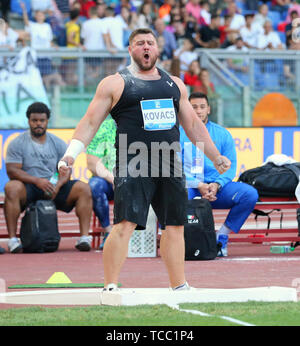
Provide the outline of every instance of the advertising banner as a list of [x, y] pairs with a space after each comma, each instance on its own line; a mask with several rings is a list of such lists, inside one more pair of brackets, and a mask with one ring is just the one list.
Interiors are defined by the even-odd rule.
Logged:
[[0, 69], [0, 129], [19, 129], [27, 127], [26, 108], [32, 103], [36, 101], [43, 102], [49, 106], [47, 95], [43, 83], [39, 70], [36, 66], [36, 55], [35, 51], [28, 47], [24, 47], [14, 58], [1, 58]]
[[[237, 172], [236, 179], [245, 170], [262, 165], [268, 156], [274, 154], [284, 154], [300, 162], [300, 131], [298, 127], [277, 127], [273, 128], [228, 128], [234, 139], [237, 153]], [[0, 130], [0, 193], [4, 191], [4, 187], [8, 179], [5, 167], [5, 156], [7, 147], [10, 142], [24, 130]], [[81, 180], [87, 182], [91, 174], [86, 165], [86, 155], [83, 153], [78, 156], [72, 172], [72, 178]], [[56, 135], [62, 139], [68, 144], [72, 137], [74, 129], [50, 129], [48, 131]]]

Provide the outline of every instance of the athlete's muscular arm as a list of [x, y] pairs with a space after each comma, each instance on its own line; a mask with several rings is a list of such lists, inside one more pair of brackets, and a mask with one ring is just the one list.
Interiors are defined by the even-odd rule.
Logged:
[[73, 138], [79, 140], [83, 142], [86, 147], [94, 136], [98, 129], [109, 113], [113, 106], [119, 98], [123, 89], [122, 84], [123, 80], [119, 74], [114, 74], [116, 75], [109, 76], [105, 78], [100, 82], [98, 86], [95, 94], [84, 116], [80, 121], [77, 126], [73, 135]]
[[[64, 161], [69, 166], [73, 164], [78, 152], [80, 152], [89, 144], [100, 126], [119, 99], [122, 93], [124, 86], [124, 82], [122, 78], [118, 73], [104, 78], [99, 84], [95, 94], [85, 114], [78, 124], [74, 132], [71, 143], [64, 156], [60, 162]], [[77, 153], [74, 155], [70, 155], [70, 148], [75, 142], [75, 150]], [[71, 149], [74, 150], [74, 145]]]
[[228, 170], [230, 166], [230, 160], [220, 154], [218, 150], [215, 146], [205, 126], [201, 120], [197, 116], [194, 110], [189, 101], [186, 87], [182, 81], [178, 78], [173, 76], [172, 78], [179, 88], [181, 93], [179, 113], [178, 114], [179, 120], [187, 135], [193, 144], [197, 146], [201, 149], [201, 146], [196, 144], [204, 143], [204, 152], [207, 157], [214, 163], [214, 165], [219, 172], [221, 174]]

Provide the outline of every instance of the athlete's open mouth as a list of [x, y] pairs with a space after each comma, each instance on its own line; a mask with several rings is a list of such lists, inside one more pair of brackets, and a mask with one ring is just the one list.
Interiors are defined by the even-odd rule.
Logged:
[[151, 56], [147, 53], [146, 54], [145, 52], [144, 57], [147, 61], [150, 57]]

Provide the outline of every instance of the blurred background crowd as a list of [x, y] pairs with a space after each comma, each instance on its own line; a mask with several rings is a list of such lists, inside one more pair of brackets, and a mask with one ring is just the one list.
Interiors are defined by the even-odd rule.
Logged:
[[[38, 51], [49, 50], [64, 51], [70, 49], [92, 54], [90, 56], [84, 55], [84, 71], [85, 85], [90, 84], [94, 87], [104, 76], [118, 71], [128, 63], [128, 57], [118, 54], [127, 50], [129, 34], [136, 28], [145, 27], [153, 29], [157, 36], [160, 50], [159, 65], [169, 72], [180, 77], [191, 90], [204, 92], [212, 99], [216, 93], [215, 86], [211, 79], [211, 72], [199, 58], [199, 50], [206, 49], [214, 51], [222, 50], [233, 55], [225, 59], [227, 68], [234, 73], [243, 85], [249, 85], [251, 80], [249, 59], [238, 57], [233, 53], [262, 52], [282, 52], [300, 50], [300, 0], [133, 0], [0, 0], [0, 49], [13, 50], [27, 45]], [[78, 56], [60, 56], [59, 61], [39, 53], [37, 61], [45, 86], [49, 90], [54, 84], [62, 87], [79, 86], [78, 73], [73, 72], [79, 68]], [[267, 71], [276, 72], [281, 79], [278, 85], [295, 88], [296, 63], [292, 60], [278, 63], [279, 59], [266, 62], [258, 61], [251, 72], [257, 69], [258, 77]], [[95, 51], [102, 51], [104, 55], [95, 55]], [[269, 84], [275, 86], [273, 78]], [[0, 64], [6, 60], [0, 58]]]

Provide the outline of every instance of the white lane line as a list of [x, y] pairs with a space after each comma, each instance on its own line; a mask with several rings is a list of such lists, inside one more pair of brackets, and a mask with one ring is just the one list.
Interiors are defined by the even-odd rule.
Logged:
[[272, 256], [268, 257], [246, 257], [228, 258], [220, 258], [217, 260], [226, 261], [275, 261], [279, 262], [288, 261], [300, 261], [300, 257], [279, 257]]
[[249, 324], [251, 323], [246, 322], [233, 318], [226, 316], [213, 315], [196, 310], [183, 309], [179, 308], [179, 305], [175, 304], [173, 305], [167, 305], [170, 307], [179, 311], [193, 314], [198, 315], [205, 317], [215, 317], [223, 319], [234, 323], [237, 324], [245, 326], [256, 326], [253, 324]]

